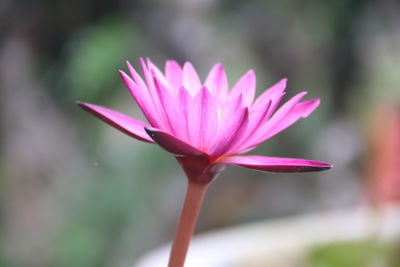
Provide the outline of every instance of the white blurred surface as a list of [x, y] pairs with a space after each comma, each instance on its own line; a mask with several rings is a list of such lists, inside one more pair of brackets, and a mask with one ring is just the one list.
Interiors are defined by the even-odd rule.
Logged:
[[[279, 266], [294, 266], [289, 263], [300, 260], [305, 251], [311, 246], [339, 240], [354, 240], [378, 234], [381, 239], [388, 240], [400, 236], [400, 207], [388, 207], [382, 212], [378, 214], [365, 209], [352, 209], [281, 219], [249, 224], [230, 228], [225, 230], [215, 231], [198, 235], [193, 240], [190, 247], [185, 266], [193, 267], [261, 266], [254, 263], [259, 259], [267, 259], [272, 264], [283, 264]], [[136, 263], [135, 267], [167, 267], [170, 243], [145, 255]]]

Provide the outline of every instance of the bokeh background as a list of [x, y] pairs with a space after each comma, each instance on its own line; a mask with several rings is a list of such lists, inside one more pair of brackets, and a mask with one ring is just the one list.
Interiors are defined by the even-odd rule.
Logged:
[[[129, 59], [136, 68], [140, 57], [149, 57], [161, 67], [167, 59], [193, 62], [203, 78], [215, 62], [223, 62], [231, 85], [250, 68], [256, 69], [258, 93], [284, 77], [289, 77], [288, 98], [301, 90], [309, 90], [309, 98], [321, 98], [322, 104], [314, 114], [259, 147], [254, 153], [268, 155], [316, 159], [334, 164], [335, 169], [321, 173], [293, 174], [268, 174], [232, 167], [215, 180], [209, 190], [199, 221], [198, 232], [260, 220], [365, 204], [368, 172], [371, 161], [370, 128], [385, 129], [387, 116], [377, 111], [398, 105], [400, 97], [400, 3], [394, 0], [280, 1], [198, 0], [152, 1], [104, 0], [34, 0], [30, 1], [2, 0], [0, 4], [0, 212], [0, 267], [59, 267], [130, 266], [144, 253], [172, 239], [185, 189], [185, 177], [174, 158], [156, 146], [138, 142], [110, 127], [79, 109], [75, 104], [76, 100], [100, 104], [133, 115], [140, 113], [120, 79], [117, 70], [125, 69], [124, 61]], [[387, 140], [378, 131], [373, 140]]]

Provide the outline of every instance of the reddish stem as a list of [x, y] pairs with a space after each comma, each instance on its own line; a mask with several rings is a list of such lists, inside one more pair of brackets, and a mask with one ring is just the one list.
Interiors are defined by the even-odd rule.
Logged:
[[199, 213], [208, 185], [207, 183], [197, 183], [189, 180], [185, 198], [183, 205], [179, 222], [173, 243], [169, 261], [168, 267], [183, 267], [191, 238], [192, 238], [197, 221]]

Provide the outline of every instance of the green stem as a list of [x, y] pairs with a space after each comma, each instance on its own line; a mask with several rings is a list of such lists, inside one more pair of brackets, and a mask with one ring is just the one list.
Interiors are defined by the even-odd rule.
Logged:
[[173, 243], [169, 261], [168, 267], [183, 267], [189, 246], [197, 221], [198, 217], [201, 207], [208, 185], [207, 183], [197, 183], [189, 180], [185, 198], [183, 205], [179, 222]]

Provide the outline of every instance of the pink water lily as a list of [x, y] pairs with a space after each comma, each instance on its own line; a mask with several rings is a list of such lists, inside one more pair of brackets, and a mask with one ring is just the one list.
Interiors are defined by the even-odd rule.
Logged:
[[188, 178], [188, 188], [177, 232], [173, 244], [169, 265], [171, 267], [183, 266], [190, 239], [193, 233], [200, 207], [208, 184], [228, 165], [235, 165], [266, 172], [298, 172], [319, 171], [331, 168], [330, 164], [312, 160], [272, 157], [256, 155], [242, 155], [290, 126], [300, 119], [306, 117], [315, 110], [320, 103], [319, 99], [301, 101], [307, 92], [300, 92], [278, 108], [283, 97], [287, 79], [283, 79], [264, 92], [255, 101], [256, 81], [255, 71], [251, 70], [244, 74], [233, 87], [229, 88], [225, 71], [222, 64], [217, 64], [211, 69], [203, 84], [191, 63], [187, 62], [181, 67], [176, 61], [167, 60], [164, 73], [148, 59], [140, 61], [144, 80], [127, 61], [130, 75], [120, 71], [122, 79], [147, 120], [144, 122], [107, 108], [92, 104], [77, 102], [82, 108], [123, 132], [139, 140], [156, 144], [174, 155], [183, 168]]
[[175, 155], [190, 179], [194, 179], [203, 182], [208, 182], [227, 165], [235, 165], [267, 172], [301, 172], [326, 170], [332, 166], [322, 162], [309, 160], [247, 155], [241, 155], [252, 149], [313, 112], [320, 103], [319, 99], [301, 101], [307, 92], [300, 92], [278, 108], [280, 102], [285, 93], [286, 79], [281, 80], [263, 93], [254, 101], [256, 86], [255, 72], [251, 70], [244, 74], [230, 91], [223, 64], [216, 64], [210, 71], [204, 83], [202, 83], [196, 71], [190, 62], [186, 62], [183, 67], [171, 60], [166, 62], [164, 74], [150, 61], [140, 61], [144, 76], [144, 80], [128, 62], [127, 63], [131, 76], [120, 70], [120, 75], [148, 122], [143, 122], [113, 110], [89, 103], [78, 103], [81, 107], [123, 132], [139, 140], [157, 144], [167, 151]]

